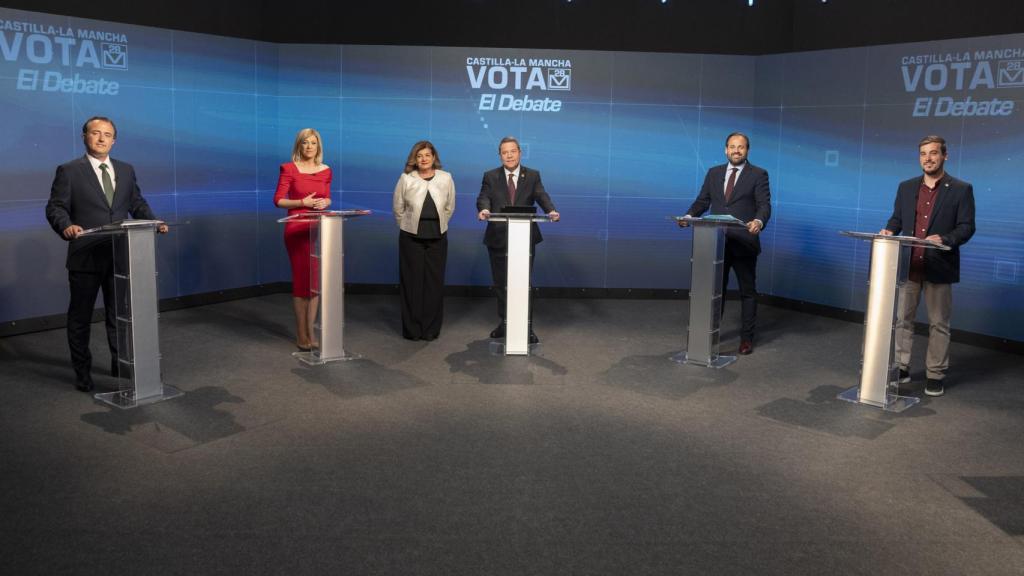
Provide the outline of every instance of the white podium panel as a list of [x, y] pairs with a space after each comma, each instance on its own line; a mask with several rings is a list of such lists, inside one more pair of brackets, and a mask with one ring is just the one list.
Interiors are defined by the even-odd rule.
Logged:
[[496, 351], [505, 355], [528, 355], [530, 351], [529, 337], [530, 301], [531, 280], [530, 275], [530, 262], [532, 242], [532, 222], [549, 222], [551, 218], [545, 215], [510, 213], [491, 213], [489, 221], [504, 221], [508, 223], [507, 229], [506, 332], [503, 344], [498, 344]]
[[508, 222], [507, 285], [505, 355], [527, 355], [529, 351], [528, 343], [530, 292], [530, 263], [531, 219], [513, 219]]

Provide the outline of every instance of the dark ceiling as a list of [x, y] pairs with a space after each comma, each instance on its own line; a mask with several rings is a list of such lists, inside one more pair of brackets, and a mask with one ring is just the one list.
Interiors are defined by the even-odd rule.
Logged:
[[272, 0], [186, 0], [168, 1], [108, 0], [102, 3], [71, 2], [66, 0], [0, 0], [0, 6], [126, 23], [277, 42], [302, 43], [422, 45], [753, 54], [785, 52], [1024, 32], [1024, 0], [756, 0], [751, 8], [746, 0], [560, 0], [487, 0], [336, 2], [313, 0], [301, 3]]

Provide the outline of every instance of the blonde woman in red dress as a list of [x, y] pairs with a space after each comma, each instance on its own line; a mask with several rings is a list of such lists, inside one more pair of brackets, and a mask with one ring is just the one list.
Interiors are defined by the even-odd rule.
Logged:
[[[311, 211], [326, 210], [330, 205], [330, 185], [332, 177], [331, 169], [323, 163], [322, 140], [317, 130], [309, 128], [298, 131], [292, 151], [292, 161], [281, 165], [279, 178], [274, 198], [275, 206], [288, 209], [288, 215]], [[296, 319], [297, 347], [304, 352], [319, 345], [314, 339], [313, 325], [318, 307], [318, 298], [312, 292], [313, 284], [310, 260], [310, 222], [290, 222], [285, 224], [284, 239], [291, 264], [293, 285], [293, 303]]]

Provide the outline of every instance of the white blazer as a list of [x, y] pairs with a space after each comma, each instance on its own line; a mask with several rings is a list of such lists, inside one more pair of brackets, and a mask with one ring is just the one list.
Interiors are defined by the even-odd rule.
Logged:
[[440, 222], [440, 229], [442, 234], [447, 231], [449, 220], [454, 210], [455, 204], [455, 189], [453, 180], [450, 173], [436, 168], [434, 177], [429, 181], [422, 179], [416, 171], [401, 175], [395, 187], [393, 198], [393, 212], [397, 223], [400, 229], [411, 234], [416, 234], [424, 201], [429, 192], [438, 211]]

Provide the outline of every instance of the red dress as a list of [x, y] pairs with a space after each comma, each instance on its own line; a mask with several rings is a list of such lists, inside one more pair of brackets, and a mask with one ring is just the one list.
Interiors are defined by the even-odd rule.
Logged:
[[[291, 264], [294, 296], [308, 298], [312, 296], [311, 287], [311, 275], [316, 271], [311, 269], [310, 258], [310, 224], [305, 222], [287, 222], [284, 231], [284, 240]], [[281, 165], [279, 179], [274, 197], [274, 205], [277, 206], [280, 200], [286, 198], [299, 201], [312, 193], [318, 198], [330, 198], [330, 186], [332, 175], [330, 168], [311, 174], [301, 173], [292, 161]], [[288, 215], [311, 211], [306, 208], [288, 209]]]

